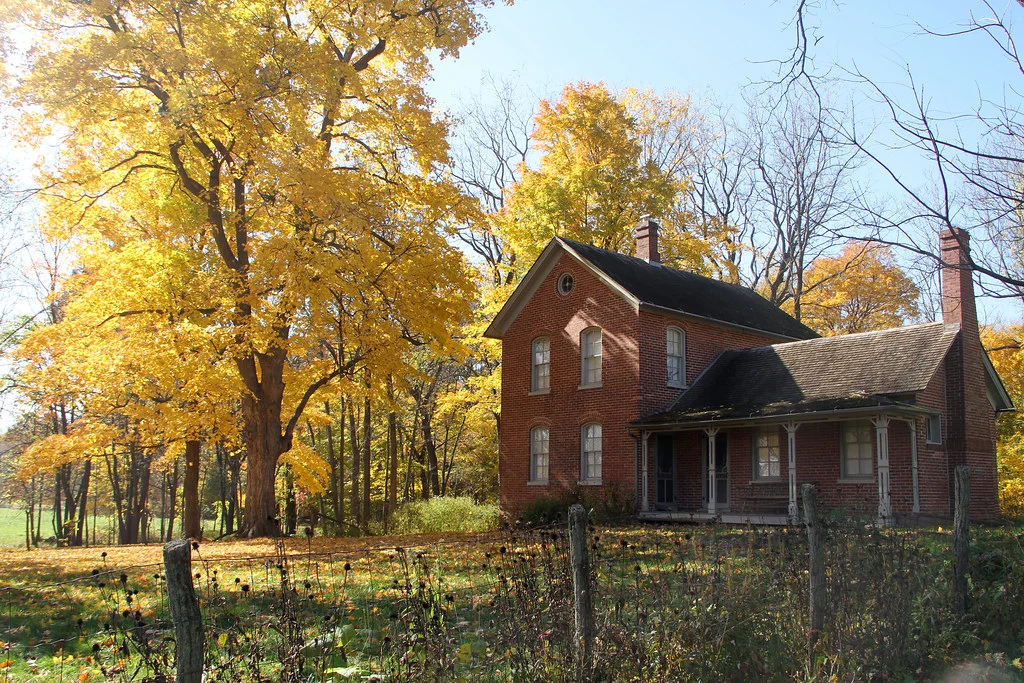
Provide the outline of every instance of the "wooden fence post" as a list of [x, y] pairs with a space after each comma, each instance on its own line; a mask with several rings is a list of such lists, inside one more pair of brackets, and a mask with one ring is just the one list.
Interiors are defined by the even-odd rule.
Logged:
[[204, 658], [204, 635], [199, 604], [193, 587], [191, 565], [191, 540], [186, 538], [167, 543], [164, 547], [163, 552], [169, 605], [175, 631], [176, 645], [176, 683], [201, 683], [203, 674]]
[[955, 472], [955, 504], [953, 546], [953, 572], [954, 576], [953, 585], [954, 593], [953, 597], [954, 609], [961, 616], [965, 615], [967, 610], [968, 576], [968, 570], [970, 527], [969, 513], [970, 499], [970, 468], [966, 466], [957, 466]]
[[826, 603], [824, 552], [824, 530], [817, 511], [815, 487], [811, 484], [802, 484], [801, 492], [808, 537], [809, 561], [809, 596], [810, 630], [808, 635], [809, 671], [813, 678], [815, 672], [815, 648], [823, 628]]
[[590, 564], [588, 550], [587, 513], [581, 504], [574, 504], [569, 509], [568, 521], [574, 602], [575, 630], [574, 648], [576, 655], [577, 681], [586, 680], [591, 668], [592, 645], [594, 632], [593, 621], [593, 610], [590, 579]]

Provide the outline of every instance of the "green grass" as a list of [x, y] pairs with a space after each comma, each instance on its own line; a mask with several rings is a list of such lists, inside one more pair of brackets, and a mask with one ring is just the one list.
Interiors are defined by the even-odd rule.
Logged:
[[[289, 539], [275, 551], [268, 542], [207, 543], [192, 561], [210, 647], [207, 680], [297, 679], [343, 681], [342, 672], [391, 680], [559, 681], [572, 678], [572, 605], [565, 536], [560, 528], [475, 536], [354, 539]], [[802, 530], [706, 527], [598, 528], [590, 539], [597, 638], [594, 656], [599, 677], [608, 680], [770, 680], [807, 678], [806, 545]], [[1010, 680], [1023, 679], [1024, 527], [974, 528], [971, 611], [964, 620], [951, 613], [948, 531], [875, 531], [836, 522], [828, 541], [830, 614], [816, 655], [821, 679], [930, 679], [970, 659], [1000, 666]], [[0, 553], [0, 661], [10, 659], [0, 678], [54, 680], [137, 679], [170, 666], [167, 617], [159, 547], [134, 548], [52, 550]]]
[[5, 508], [0, 508], [0, 546], [14, 546], [19, 545], [24, 546], [25, 540], [25, 512], [19, 509]]

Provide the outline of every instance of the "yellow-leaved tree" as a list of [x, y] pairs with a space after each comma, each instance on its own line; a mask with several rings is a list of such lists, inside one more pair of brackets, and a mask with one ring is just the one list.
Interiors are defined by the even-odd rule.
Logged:
[[602, 84], [582, 83], [566, 85], [557, 101], [541, 100], [531, 140], [540, 156], [536, 169], [520, 165], [520, 180], [507, 189], [504, 206], [494, 218], [497, 230], [523, 269], [530, 265], [553, 236], [561, 236], [615, 251], [632, 253], [632, 230], [642, 216], [649, 215], [663, 223], [662, 249], [666, 262], [704, 272], [708, 250], [684, 229], [685, 218], [679, 209], [686, 184], [685, 166], [688, 99], [676, 97], [660, 98], [647, 91], [628, 91], [617, 98]]
[[185, 321], [204, 335], [237, 384], [247, 471], [243, 535], [278, 534], [274, 484], [278, 461], [290, 448], [304, 408], [323, 387], [372, 363], [381, 377], [399, 372], [405, 352], [414, 345], [447, 346], [450, 329], [466, 316], [473, 285], [462, 258], [445, 240], [448, 227], [463, 217], [464, 198], [442, 172], [447, 153], [445, 125], [434, 118], [423, 84], [430, 74], [430, 55], [453, 56], [483, 28], [476, 10], [490, 0], [361, 0], [341, 4], [324, 0], [220, 2], [163, 0], [74, 3], [51, 0], [2, 0], [0, 21], [28, 37], [29, 49], [5, 75], [4, 94], [21, 112], [19, 127], [26, 143], [60, 140], [39, 176], [44, 221], [51, 234], [72, 237], [83, 273], [114, 256], [132, 264], [132, 246], [121, 237], [131, 225], [131, 242], [153, 242], [157, 253], [181, 252], [191, 268], [190, 293], [168, 306], [133, 308], [138, 297], [123, 290], [146, 286], [139, 277], [112, 288], [96, 316], [123, 319], [126, 347], [153, 322]]
[[[824, 336], [855, 333], [900, 326], [918, 315], [919, 289], [898, 264], [887, 246], [858, 242], [849, 242], [838, 255], [831, 257], [818, 257], [803, 276], [802, 316], [801, 321]], [[783, 307], [792, 309], [792, 301]]]
[[1024, 516], [1024, 416], [1019, 409], [1024, 403], [1024, 349], [1021, 344], [1024, 339], [1024, 324], [1003, 327], [983, 327], [981, 331], [983, 345], [986, 350], [1006, 389], [1018, 410], [1000, 415], [997, 425], [997, 461], [1001, 509], [1004, 515]]
[[[21, 474], [26, 477], [81, 461], [85, 469], [81, 490], [88, 491], [92, 460], [103, 460], [112, 489], [120, 543], [141, 541], [151, 469], [175, 463], [179, 455], [185, 455], [184, 535], [200, 536], [199, 483], [201, 442], [209, 439], [234, 445], [239, 440], [234, 409], [239, 387], [226, 363], [220, 363], [217, 342], [200, 325], [204, 317], [192, 310], [206, 295], [197, 263], [189, 261], [189, 255], [137, 233], [132, 225], [125, 225], [104, 244], [93, 244], [81, 261], [88, 266], [65, 281], [58, 315], [51, 324], [39, 326], [24, 337], [15, 354], [20, 361], [19, 383], [27, 399], [42, 409], [61, 403], [74, 407], [76, 420], [28, 448], [22, 456]], [[171, 206], [162, 206], [164, 216], [173, 212]]]

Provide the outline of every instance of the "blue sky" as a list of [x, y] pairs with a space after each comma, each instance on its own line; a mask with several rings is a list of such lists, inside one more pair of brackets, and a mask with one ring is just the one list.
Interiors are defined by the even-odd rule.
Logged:
[[[557, 92], [564, 83], [582, 80], [603, 81], [614, 89], [633, 86], [700, 94], [710, 89], [723, 100], [734, 97], [742, 85], [772, 76], [772, 65], [764, 62], [784, 56], [793, 43], [792, 13], [795, 2], [788, 0], [697, 2], [689, 0], [634, 0], [625, 3], [606, 0], [520, 0], [511, 6], [500, 4], [485, 12], [491, 29], [463, 51], [458, 60], [444, 60], [437, 65], [432, 91], [444, 107], [457, 102], [459, 95], [479, 88], [482, 74], [514, 75], [542, 95]], [[954, 30], [968, 21], [972, 8], [978, 16], [990, 14], [982, 3], [924, 2], [886, 2], [863, 0], [856, 3], [828, 4], [813, 18], [821, 39], [815, 48], [818, 65], [823, 69], [832, 64], [850, 68], [855, 66], [880, 81], [906, 83], [905, 66], [910, 64], [917, 80], [927, 85], [940, 103], [955, 104], [975, 99], [979, 83], [987, 91], [999, 86], [1005, 72], [981, 38], [944, 39], [923, 35], [916, 21], [934, 30]]]
[[[687, 93], [698, 99], [708, 97], [736, 106], [743, 86], [772, 78], [775, 72], [771, 61], [786, 57], [794, 42], [792, 15], [796, 0], [695, 2], [691, 0], [519, 0], [512, 6], [497, 4], [485, 13], [491, 29], [462, 51], [459, 59], [439, 61], [430, 90], [441, 108], [457, 111], [461, 100], [485, 91], [485, 78], [513, 79], [535, 97], [554, 97], [565, 83], [580, 81], [602, 81], [613, 89], [632, 87]], [[991, 98], [1018, 97], [1007, 89], [1006, 82], [1015, 77], [1008, 64], [999, 58], [990, 40], [980, 35], [945, 38], [927, 35], [922, 27], [942, 33], [963, 28], [972, 16], [991, 16], [993, 12], [980, 2], [862, 0], [840, 4], [823, 0], [809, 28], [820, 39], [814, 48], [816, 69], [839, 75], [856, 69], [896, 95], [906, 94], [910, 71], [917, 86], [924, 88], [934, 114], [971, 112], [982, 94]], [[848, 83], [833, 90], [845, 103], [852, 103], [867, 122], [884, 119], [863, 88]], [[982, 317], [990, 322], [1013, 322], [1022, 319], [1021, 306], [1008, 302], [980, 301]], [[993, 5], [995, 11], [1021, 15], [1020, 8], [1013, 1]]]

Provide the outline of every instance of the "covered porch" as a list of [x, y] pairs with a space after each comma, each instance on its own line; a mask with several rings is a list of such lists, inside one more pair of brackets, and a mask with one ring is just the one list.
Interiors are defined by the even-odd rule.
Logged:
[[874, 405], [834, 406], [827, 410], [779, 411], [785, 413], [717, 419], [708, 415], [677, 416], [671, 423], [634, 424], [639, 443], [637, 469], [637, 513], [645, 521], [699, 522], [716, 521], [735, 524], [780, 525], [799, 523], [801, 518], [800, 483], [814, 483], [818, 488], [826, 507], [840, 507], [873, 517], [879, 524], [893, 524], [896, 514], [916, 514], [921, 512], [921, 493], [918, 457], [918, 426], [921, 419], [933, 416], [935, 412], [913, 405], [875, 398]]

